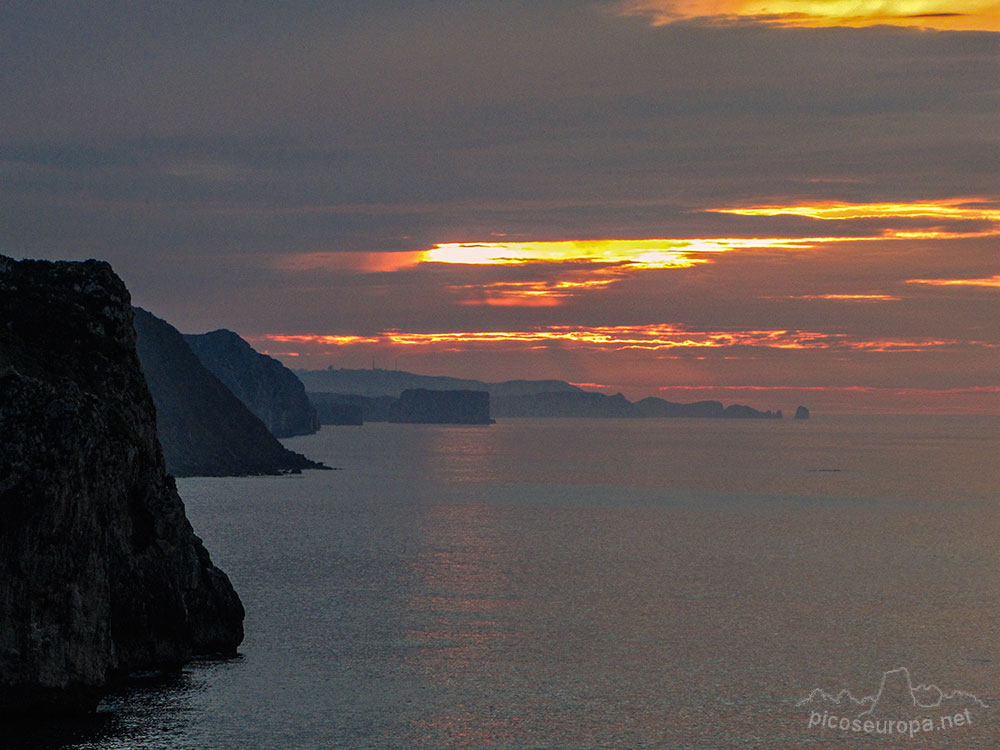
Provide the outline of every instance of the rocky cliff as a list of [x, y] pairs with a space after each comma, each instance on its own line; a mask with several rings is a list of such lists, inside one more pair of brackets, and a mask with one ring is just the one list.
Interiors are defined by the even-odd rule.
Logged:
[[180, 334], [173, 326], [142, 309], [134, 308], [138, 355], [157, 410], [159, 435], [169, 472], [178, 476], [229, 476], [283, 473], [325, 467], [283, 447], [260, 420], [216, 377], [203, 366]]
[[446, 424], [491, 424], [489, 392], [470, 390], [450, 390], [408, 389], [403, 392], [390, 411], [389, 421], [399, 423]]
[[259, 353], [237, 334], [229, 330], [222, 329], [199, 335], [184, 335], [184, 339], [203, 365], [228, 387], [231, 392], [257, 417], [265, 424], [274, 436], [281, 438], [315, 433], [319, 428], [316, 410], [309, 402], [303, 384], [294, 373], [273, 357]]
[[82, 263], [16, 262], [0, 256], [0, 588], [0, 712], [79, 710], [93, 707], [102, 689], [118, 675], [180, 664], [197, 653], [233, 653], [242, 639], [243, 608], [226, 575], [215, 567], [186, 518], [183, 504], [166, 470], [156, 432], [155, 409], [136, 354], [133, 318], [128, 291], [106, 263], [91, 261]]

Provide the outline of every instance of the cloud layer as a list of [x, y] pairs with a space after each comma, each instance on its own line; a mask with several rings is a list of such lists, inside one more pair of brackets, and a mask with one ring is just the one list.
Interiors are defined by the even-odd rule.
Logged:
[[[129, 282], [137, 301], [192, 332], [225, 326], [249, 336], [344, 336], [355, 343], [298, 352], [314, 366], [409, 358], [412, 368], [489, 378], [491, 370], [520, 368], [511, 377], [547, 376], [619, 386], [638, 396], [667, 386], [920, 388], [947, 396], [957, 388], [976, 388], [979, 409], [995, 384], [998, 220], [1000, 34], [983, 31], [929, 31], [897, 27], [817, 28], [847, 21], [812, 22], [816, 3], [767, 4], [780, 17], [763, 18], [752, 3], [485, 2], [294, 2], [249, 8], [243, 3], [108, 2], [81, 4], [24, 2], [0, 8], [0, 93], [6, 105], [0, 123], [0, 252], [21, 257], [107, 257]], [[600, 351], [564, 339], [536, 341], [519, 350], [463, 342], [478, 333], [656, 328], [733, 337], [708, 352]], [[931, 4], [851, 3], [872, 18], [921, 17], [920, 26], [992, 29], [998, 16], [986, 3], [954, 4], [946, 17]], [[782, 350], [740, 336], [757, 331], [809, 332], [821, 345]], [[457, 337], [446, 344], [406, 349], [386, 336], [389, 331]], [[910, 342], [888, 351], [844, 342]], [[851, 391], [841, 390], [841, 408], [851, 409]]]

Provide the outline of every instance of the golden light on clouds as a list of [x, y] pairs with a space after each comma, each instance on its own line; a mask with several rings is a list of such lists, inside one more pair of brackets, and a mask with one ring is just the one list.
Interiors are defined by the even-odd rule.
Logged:
[[[721, 252], [732, 249], [727, 240], [693, 240], [659, 239], [624, 240], [597, 240], [529, 242], [455, 243], [438, 244], [421, 255], [422, 262], [476, 265], [514, 265], [563, 262], [610, 264], [625, 264], [638, 268], [688, 268], [705, 260], [694, 257], [694, 253]], [[733, 240], [734, 244], [748, 240]]]
[[1000, 31], [1000, 3], [990, 0], [829, 0], [622, 0], [620, 10], [625, 15], [642, 15], [659, 25], [694, 19], [715, 22], [751, 21], [791, 27], [814, 27], [891, 25], [935, 29]]
[[936, 286], [966, 286], [996, 288], [1000, 288], [1000, 275], [996, 275], [987, 278], [969, 279], [908, 279], [906, 283]]
[[[922, 338], [882, 338], [866, 339], [845, 334], [795, 330], [694, 331], [672, 324], [630, 326], [551, 326], [527, 330], [499, 331], [417, 332], [388, 331], [369, 337], [269, 334], [255, 340], [267, 342], [337, 347], [368, 343], [400, 347], [530, 347], [550, 345], [604, 351], [642, 350], [659, 351], [683, 348], [757, 347], [788, 350], [822, 349], [879, 352], [912, 352], [955, 346], [964, 343], [950, 339]], [[978, 342], [964, 342], [973, 345]]]
[[843, 301], [876, 302], [886, 302], [901, 301], [900, 297], [894, 295], [884, 294], [859, 294], [834, 293], [830, 294], [818, 294], [790, 295], [782, 298], [786, 299], [811, 300]]
[[[814, 236], [788, 236], [610, 239], [585, 239], [546, 241], [497, 241], [437, 243], [427, 250], [391, 252], [309, 252], [276, 258], [274, 266], [284, 271], [354, 271], [364, 273], [389, 273], [420, 268], [451, 267], [461, 274], [461, 268], [491, 267], [497, 269], [493, 279], [476, 283], [450, 283], [442, 287], [456, 305], [470, 306], [539, 308], [560, 306], [577, 295], [606, 288], [645, 271], [682, 270], [713, 264], [723, 253], [767, 251], [809, 251], [833, 244], [898, 240], [929, 241], [1000, 236], [1000, 205], [993, 199], [978, 197], [957, 197], [923, 201], [852, 203], [835, 201], [708, 208], [699, 212], [758, 218], [799, 217], [823, 223], [827, 227], [850, 221], [866, 221], [876, 223], [873, 231], [837, 235], [837, 230]], [[791, 294], [784, 299], [885, 302], [900, 300], [882, 292]], [[937, 285], [997, 286], [994, 279], [916, 280], [910, 282]], [[522, 268], [511, 278], [501, 278], [503, 269]]]
[[579, 292], [603, 287], [617, 282], [623, 278], [620, 274], [605, 274], [605, 278], [573, 280], [497, 282], [482, 284], [450, 285], [447, 289], [459, 295], [459, 305], [469, 305], [540, 307], [549, 307], [561, 305], [564, 300]]
[[709, 209], [714, 212], [747, 216], [798, 216], [821, 220], [884, 219], [902, 218], [906, 219], [921, 218], [933, 218], [953, 221], [968, 220], [1000, 222], [1000, 208], [980, 198], [951, 198], [942, 200], [905, 203], [864, 203], [822, 202], [810, 204], [778, 205]]

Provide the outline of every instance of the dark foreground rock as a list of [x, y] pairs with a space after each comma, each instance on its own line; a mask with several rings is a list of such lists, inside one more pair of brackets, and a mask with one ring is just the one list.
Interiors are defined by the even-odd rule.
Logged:
[[184, 339], [203, 365], [226, 385], [231, 392], [261, 420], [275, 437], [282, 438], [316, 433], [319, 428], [316, 410], [309, 402], [303, 384], [294, 373], [277, 360], [254, 350], [249, 343], [232, 331], [221, 329], [203, 334], [185, 334]]
[[325, 467], [283, 447], [260, 420], [216, 377], [204, 367], [174, 326], [141, 309], [135, 308], [138, 355], [157, 410], [158, 432], [169, 472], [177, 476], [232, 476], [285, 473]]
[[82, 263], [16, 262], [0, 256], [0, 574], [0, 712], [21, 714], [27, 711], [77, 711], [92, 708], [109, 682], [130, 672], [176, 666], [198, 654], [233, 654], [243, 636], [243, 607], [225, 574], [213, 565], [206, 550], [189, 523], [171, 477], [167, 475], [157, 437], [154, 407], [136, 353], [129, 293], [107, 263], [92, 261]]

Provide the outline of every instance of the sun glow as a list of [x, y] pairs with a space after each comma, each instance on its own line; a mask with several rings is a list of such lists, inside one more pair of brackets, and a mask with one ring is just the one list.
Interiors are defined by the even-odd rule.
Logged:
[[256, 339], [261, 341], [338, 347], [366, 343], [403, 347], [459, 347], [463, 349], [490, 347], [536, 348], [540, 346], [568, 346], [603, 351], [643, 350], [650, 351], [692, 348], [755, 347], [790, 350], [823, 349], [845, 351], [890, 352], [913, 352], [960, 345], [979, 345], [981, 342], [961, 342], [957, 340], [928, 338], [914, 339], [863, 339], [846, 334], [796, 330], [693, 331], [672, 323], [631, 326], [554, 326], [512, 331], [407, 332], [396, 330], [386, 331], [371, 337], [324, 335], [297, 335], [269, 334]]
[[[784, 236], [618, 239], [585, 239], [546, 241], [441, 242], [423, 251], [375, 252], [307, 252], [276, 259], [275, 266], [288, 272], [347, 271], [382, 273], [451, 266], [457, 270], [488, 266], [497, 269], [492, 279], [478, 283], [449, 283], [444, 288], [456, 305], [506, 307], [556, 307], [583, 293], [606, 288], [645, 271], [682, 270], [713, 264], [721, 255], [734, 252], [808, 251], [838, 243], [897, 241], [935, 241], [1000, 236], [1000, 205], [993, 199], [978, 197], [956, 197], [930, 201], [853, 203], [835, 201], [709, 208], [700, 212], [759, 218], [800, 217], [836, 226], [838, 222], [858, 221], [879, 222], [869, 231], [837, 235], [837, 230], [817, 236]], [[900, 298], [882, 293], [797, 295], [788, 299], [883, 302], [896, 301]], [[996, 286], [992, 279], [926, 281], [917, 279], [910, 282], [945, 285]], [[502, 268], [521, 268], [505, 275]]]
[[977, 287], [1000, 288], [1000, 275], [995, 275], [991, 277], [975, 279], [910, 279], [906, 283], [936, 286], [972, 286]]
[[567, 263], [620, 265], [635, 269], [689, 268], [708, 261], [700, 255], [752, 248], [799, 249], [805, 247], [802, 240], [783, 238], [709, 238], [705, 239], [649, 239], [627, 240], [617, 239], [523, 242], [461, 243], [440, 243], [422, 254], [422, 262], [476, 265], [521, 265], [535, 263]]
[[884, 219], [891, 218], [932, 218], [956, 221], [965, 220], [1000, 222], [1000, 209], [979, 198], [953, 198], [944, 200], [907, 203], [875, 203], [857, 204], [837, 202], [826, 202], [783, 206], [775, 205], [735, 208], [721, 208], [709, 209], [714, 212], [747, 216], [798, 216], [821, 220]]
[[892, 25], [936, 29], [1000, 31], [1000, 3], [990, 0], [845, 0], [622, 0], [620, 7], [623, 15], [640, 15], [651, 19], [654, 24], [660, 25], [695, 19], [710, 23], [731, 23], [735, 21], [750, 21], [790, 27], [811, 27]]

